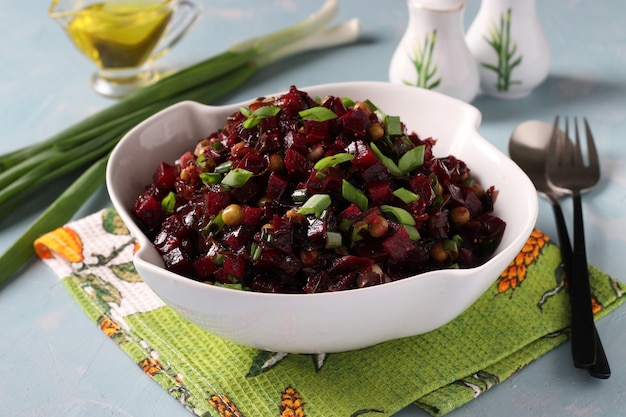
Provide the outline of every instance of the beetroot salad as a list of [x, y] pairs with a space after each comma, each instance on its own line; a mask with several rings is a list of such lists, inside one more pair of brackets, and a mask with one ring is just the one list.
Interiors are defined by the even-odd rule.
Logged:
[[137, 199], [132, 211], [138, 223], [161, 255], [167, 269], [192, 279], [215, 285], [264, 292], [293, 293], [314, 293], [359, 288], [381, 284], [437, 269], [474, 267], [488, 260], [500, 243], [506, 224], [492, 213], [497, 191], [476, 182], [465, 163], [453, 156], [433, 157], [434, 138], [421, 138], [415, 133], [408, 133], [404, 124], [397, 116], [387, 115], [368, 100], [354, 102], [350, 99], [330, 96], [316, 100], [293, 86], [290, 91], [278, 97], [259, 98], [228, 117], [223, 128], [210, 134], [173, 162], [162, 162], [154, 172], [153, 181]]

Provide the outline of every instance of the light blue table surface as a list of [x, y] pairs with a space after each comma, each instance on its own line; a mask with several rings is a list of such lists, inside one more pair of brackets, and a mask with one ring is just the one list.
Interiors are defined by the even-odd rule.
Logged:
[[[553, 54], [549, 79], [528, 97], [511, 102], [479, 97], [472, 103], [482, 111], [483, 119], [479, 132], [506, 153], [508, 137], [518, 123], [531, 118], [551, 122], [555, 114], [587, 116], [592, 126], [603, 162], [603, 175], [600, 185], [584, 197], [589, 262], [625, 281], [626, 224], [626, 3], [621, 0], [539, 0], [537, 7]], [[0, 316], [3, 322], [0, 343], [0, 416], [184, 416], [189, 414], [142, 371], [84, 315], [53, 273], [44, 263], [32, 261], [0, 289]], [[87, 83], [93, 66], [73, 48], [58, 25], [47, 17], [48, 0], [16, 1], [0, 0], [0, 153], [35, 143], [113, 103], [93, 93]], [[567, 342], [471, 403], [449, 414], [453, 417], [546, 416], [623, 416], [626, 403], [626, 305], [597, 324], [614, 373], [609, 380], [596, 380], [572, 366]], [[321, 83], [356, 80], [387, 80], [388, 63], [408, 21], [405, 0], [342, 0], [338, 21], [358, 16], [362, 24], [362, 41], [349, 47], [311, 54], [268, 68], [221, 102], [229, 103], [288, 88], [292, 83], [300, 87]], [[238, 41], [257, 36], [305, 17], [320, 5], [322, 1], [288, 0], [261, 1], [227, 0], [204, 0], [204, 14], [191, 33], [169, 54], [158, 62], [161, 68], [176, 68], [203, 59]], [[0, 251], [4, 251], [61, 189], [60, 185], [40, 193], [0, 224]], [[549, 206], [541, 199], [538, 227], [557, 239]], [[104, 186], [82, 209], [78, 217], [110, 205]], [[466, 28], [476, 14], [480, 1], [469, 0], [465, 14]], [[396, 414], [403, 417], [428, 415], [413, 405]], [[571, 219], [571, 203], [565, 200], [565, 215]]]

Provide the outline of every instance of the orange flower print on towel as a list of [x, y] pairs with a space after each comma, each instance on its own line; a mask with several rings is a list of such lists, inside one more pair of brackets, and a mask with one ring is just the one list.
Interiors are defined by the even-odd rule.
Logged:
[[121, 325], [109, 317], [107, 316], [101, 316], [98, 320], [98, 324], [101, 329], [107, 336], [111, 338], [121, 329]]
[[549, 237], [535, 228], [522, 249], [503, 272], [498, 279], [497, 289], [499, 294], [503, 293], [509, 290], [514, 290], [522, 283], [526, 276], [528, 266], [536, 260], [541, 250], [549, 240]]
[[139, 364], [142, 369], [147, 375], [151, 376], [155, 375], [163, 370], [163, 366], [158, 359], [152, 356], [149, 356], [141, 361]]
[[280, 415], [282, 417], [305, 417], [304, 409], [304, 405], [301, 398], [299, 393], [295, 389], [291, 387], [287, 387], [281, 396]]
[[214, 395], [216, 394], [210, 396], [209, 400], [209, 404], [218, 412], [220, 417], [243, 417], [243, 414], [238, 410], [236, 406], [227, 396], [223, 395]]
[[52, 258], [55, 253], [66, 261], [74, 263], [82, 262], [84, 258], [83, 253], [83, 245], [81, 240], [77, 233], [67, 225], [56, 229], [38, 238], [34, 243], [35, 250], [38, 256], [42, 259]]

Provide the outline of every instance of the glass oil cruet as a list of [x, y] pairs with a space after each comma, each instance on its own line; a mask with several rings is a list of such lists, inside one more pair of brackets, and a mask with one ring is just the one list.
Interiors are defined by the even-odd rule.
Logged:
[[550, 63], [550, 54], [547, 41], [536, 10], [536, 0], [482, 0], [478, 13], [467, 31], [466, 38], [467, 44], [479, 65], [480, 85], [483, 93], [496, 98], [513, 99], [525, 97], [548, 77]]
[[393, 83], [409, 85], [434, 90], [470, 103], [475, 97], [479, 89], [478, 66], [465, 41], [463, 26], [464, 0], [408, 0], [409, 23], [406, 30], [392, 57], [389, 69], [389, 80]]

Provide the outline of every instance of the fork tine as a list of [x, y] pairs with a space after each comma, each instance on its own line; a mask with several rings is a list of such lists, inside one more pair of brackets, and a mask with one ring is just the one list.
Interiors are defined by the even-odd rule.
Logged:
[[584, 118], [585, 132], [586, 133], [588, 157], [589, 168], [593, 170], [596, 175], [600, 174], [599, 158], [592, 133], [586, 118]]
[[554, 120], [553, 127], [549, 144], [548, 152], [547, 156], [546, 165], [548, 169], [559, 164], [560, 155], [558, 139], [559, 135], [559, 116], [557, 115]]
[[575, 161], [572, 153], [570, 153], [570, 146], [571, 140], [570, 142], [569, 127], [569, 118], [567, 115], [565, 118], [565, 123], [564, 138], [561, 142], [561, 149], [560, 149], [562, 156], [562, 164], [573, 165]]
[[573, 166], [580, 167], [584, 166], [583, 161], [580, 138], [577, 117], [574, 117], [575, 142], [575, 147], [573, 151], [573, 155], [572, 160]]

